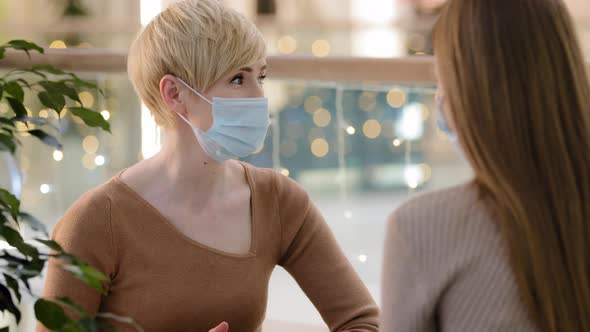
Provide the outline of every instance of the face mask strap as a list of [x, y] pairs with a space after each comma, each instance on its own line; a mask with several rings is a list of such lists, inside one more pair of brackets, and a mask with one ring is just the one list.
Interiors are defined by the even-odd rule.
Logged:
[[196, 94], [210, 104], [213, 105], [212, 101], [211, 101], [208, 99], [203, 95], [194, 89], [189, 85], [181, 79], [177, 77], [176, 77], [178, 80], [190, 90]]

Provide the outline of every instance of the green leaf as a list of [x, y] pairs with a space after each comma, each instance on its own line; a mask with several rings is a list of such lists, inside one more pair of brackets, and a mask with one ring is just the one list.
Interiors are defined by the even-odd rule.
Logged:
[[60, 94], [51, 94], [46, 91], [43, 91], [38, 94], [38, 97], [41, 103], [46, 107], [50, 108], [54, 110], [59, 114], [64, 107], [65, 105], [65, 98]]
[[57, 252], [61, 252], [60, 253], [64, 252], [64, 251], [60, 245], [56, 242], [52, 240], [47, 240], [37, 239], [35, 240], [45, 245], [51, 249]]
[[106, 291], [103, 286], [102, 282], [109, 279], [103, 274], [87, 265], [80, 265], [62, 264], [62, 268], [70, 272], [77, 278], [85, 282], [89, 286], [99, 291], [101, 294], [106, 295]]
[[4, 46], [0, 46], [0, 59], [3, 59], [5, 56], [5, 48]]
[[57, 330], [61, 328], [71, 321], [67, 316], [63, 308], [57, 304], [43, 299], [38, 299], [35, 304], [34, 307], [36, 318], [46, 327], [52, 330]]
[[5, 274], [3, 274], [6, 281], [7, 286], [13, 291], [19, 302], [21, 301], [21, 296], [18, 281], [9, 275], [4, 273]]
[[77, 102], [82, 103], [77, 92], [74, 88], [67, 86], [64, 82], [42, 81], [37, 83], [39, 83], [49, 94], [56, 95], [64, 95]]
[[[89, 89], [98, 90], [98, 86], [94, 83], [77, 78], [79, 77], [75, 77], [71, 79], [62, 80], [62, 82], [68, 82], [79, 88], [85, 88]], [[99, 90], [101, 93], [102, 95], [102, 91]]]
[[84, 332], [97, 332], [99, 327], [96, 321], [89, 317], [83, 317], [77, 322]]
[[32, 42], [23, 40], [13, 40], [2, 46], [7, 47], [8, 47], [12, 48], [16, 50], [21, 50], [26, 52], [30, 59], [30, 57], [29, 51], [36, 51], [42, 54], [44, 53], [44, 49], [41, 47]]
[[16, 196], [4, 189], [0, 188], [0, 205], [4, 206], [10, 210], [12, 216], [15, 221], [18, 221], [18, 217], [20, 210], [20, 202]]
[[24, 241], [22, 237], [19, 232], [8, 226], [1, 226], [0, 229], [0, 236], [6, 240], [11, 246], [16, 247], [20, 246]]
[[99, 127], [106, 131], [110, 133], [111, 132], [110, 128], [110, 124], [106, 121], [100, 113], [91, 110], [84, 107], [70, 107], [69, 109], [72, 113], [74, 115], [78, 117], [83, 120], [85, 124], [91, 127]]
[[9, 327], [3, 327], [5, 328], [1, 328], [0, 331], [1, 332], [9, 332]]
[[23, 103], [24, 99], [24, 91], [20, 85], [15, 81], [8, 81], [4, 86], [4, 90], [9, 94], [12, 96], [21, 103]]
[[32, 67], [31, 66], [30, 70], [39, 71], [43, 71], [51, 74], [58, 75], [64, 75], [69, 74], [60, 69], [49, 65], [36, 65]]
[[46, 75], [39, 71], [35, 70], [31, 68], [27, 69], [22, 69], [14, 70], [13, 73], [29, 73], [34, 74], [41, 77], [45, 79], [47, 78], [47, 75]]
[[16, 150], [16, 145], [15, 138], [12, 137], [8, 135], [0, 133], [0, 151], [10, 151], [11, 154], [14, 154]]
[[42, 142], [59, 150], [62, 150], [63, 148], [62, 144], [54, 137], [48, 134], [41, 130], [35, 129], [33, 130], [26, 131], [30, 134], [36, 137], [42, 141]]
[[9, 119], [4, 117], [0, 117], [0, 123], [10, 126], [14, 128], [15, 126], [12, 120], [13, 119]]
[[35, 249], [36, 253], [29, 262], [28, 267], [34, 271], [38, 272], [38, 274], [41, 274], [45, 266], [46, 260], [40, 258], [38, 250], [34, 247], [30, 246]]
[[95, 279], [99, 281], [105, 281], [109, 280], [104, 274], [88, 265], [81, 265], [80, 268], [84, 274], [88, 276], [90, 278]]
[[14, 315], [17, 321], [17, 323], [19, 323], [21, 318], [21, 313], [19, 309], [15, 305], [11, 295], [10, 292], [6, 286], [0, 283], [0, 310], [4, 311], [6, 310], [8, 311]]
[[85, 310], [79, 305], [72, 301], [70, 298], [66, 297], [62, 297], [57, 299], [58, 303], [62, 304], [63, 305], [80, 314], [85, 314]]
[[[38, 257], [39, 253], [37, 249], [34, 247], [24, 242], [18, 245], [17, 249], [23, 254], [29, 257]], [[39, 270], [39, 272], [41, 271], [42, 267], [39, 269], [37, 264], [37, 266], [32, 265], [32, 267], [36, 269], [34, 270]]]
[[22, 102], [16, 99], [9, 97], [6, 98], [17, 118], [18, 117], [26, 117], [27, 115], [27, 111]]

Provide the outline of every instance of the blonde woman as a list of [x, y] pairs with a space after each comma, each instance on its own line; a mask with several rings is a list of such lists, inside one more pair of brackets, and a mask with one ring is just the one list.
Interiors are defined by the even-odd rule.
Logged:
[[[271, 170], [257, 168], [234, 160], [252, 153], [262, 144], [269, 124], [268, 104], [264, 96], [263, 82], [266, 75], [265, 43], [260, 33], [252, 23], [217, 0], [185, 0], [172, 4], [150, 23], [131, 46], [128, 66], [129, 76], [137, 92], [166, 134], [160, 153], [125, 170], [106, 183], [84, 195], [71, 207], [55, 227], [54, 238], [68, 251], [93, 265], [109, 277], [107, 296], [101, 296], [60, 268], [58, 262], [51, 262], [44, 293], [49, 298], [68, 296], [91, 313], [108, 312], [133, 318], [147, 331], [206, 331], [217, 326], [217, 331], [247, 331], [260, 331], [265, 316], [269, 278], [278, 264], [292, 275], [321, 314], [331, 331], [377, 331], [378, 310], [372, 298], [343, 254], [324, 220], [303, 189], [288, 178]], [[115, 324], [120, 331], [132, 330], [124, 325]]]
[[423, 331], [547, 331], [551, 332], [590, 331], [590, 89], [583, 58], [569, 14], [562, 0], [450, 0], [444, 9], [434, 30], [434, 43], [440, 86], [440, 125], [458, 145], [474, 170], [475, 178], [471, 183], [421, 196], [405, 204], [392, 215], [387, 234], [383, 281], [382, 330], [386, 332]]

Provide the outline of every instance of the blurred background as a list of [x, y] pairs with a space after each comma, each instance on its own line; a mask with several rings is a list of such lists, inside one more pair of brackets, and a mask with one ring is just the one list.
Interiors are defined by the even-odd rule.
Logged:
[[[436, 83], [427, 71], [432, 69], [430, 30], [445, 0], [223, 0], [229, 5], [252, 19], [265, 35], [271, 55], [280, 63], [281, 75], [273, 76], [272, 61], [266, 91], [271, 103], [272, 126], [264, 146], [246, 161], [258, 166], [274, 168], [302, 183], [322, 211], [349, 259], [379, 302], [383, 237], [386, 219], [395, 207], [413, 194], [460, 183], [470, 179], [471, 171], [459, 153], [437, 128], [433, 114]], [[0, 153], [0, 184], [21, 194], [25, 210], [42, 220], [50, 229], [69, 206], [84, 192], [104, 182], [121, 170], [157, 152], [162, 136], [149, 114], [135, 94], [122, 66], [113, 66], [101, 72], [79, 73], [82, 77], [94, 81], [107, 92], [103, 95], [85, 92], [80, 95], [85, 106], [96, 109], [111, 122], [112, 135], [84, 127], [68, 115], [58, 122], [53, 113], [40, 107], [29, 109], [32, 114], [52, 119], [59, 127], [64, 151], [55, 151], [32, 139], [23, 138], [24, 144], [16, 160]], [[1, 40], [28, 39], [48, 48], [76, 51], [102, 49], [125, 51], [141, 28], [170, 2], [165, 0], [0, 0], [0, 36]], [[322, 319], [287, 273], [278, 268], [271, 281], [267, 319], [320, 327]], [[586, 0], [566, 0], [575, 18], [585, 53], [590, 55], [590, 2]], [[384, 68], [387, 80], [374, 79], [370, 58], [391, 58], [415, 57], [420, 71], [401, 74], [403, 66], [392, 62]], [[33, 331], [32, 308], [25, 308], [25, 321], [20, 330]], [[295, 58], [303, 58], [312, 65], [300, 68], [305, 73], [289, 74], [299, 71]], [[323, 61], [327, 66], [313, 69], [313, 58]], [[354, 68], [341, 61], [356, 56]], [[0, 113], [8, 111], [8, 107], [0, 103]], [[35, 287], [39, 295], [42, 284], [40, 280]], [[100, 62], [100, 56], [89, 61]]]

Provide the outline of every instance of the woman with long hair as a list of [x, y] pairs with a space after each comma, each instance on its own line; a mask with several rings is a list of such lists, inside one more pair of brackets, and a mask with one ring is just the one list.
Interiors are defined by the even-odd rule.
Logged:
[[439, 79], [439, 125], [457, 145], [474, 170], [475, 178], [471, 183], [418, 197], [398, 209], [390, 219], [386, 242], [383, 294], [383, 331], [590, 331], [590, 88], [582, 53], [575, 34], [571, 18], [562, 0], [450, 0], [442, 12], [433, 33], [437, 72]]

